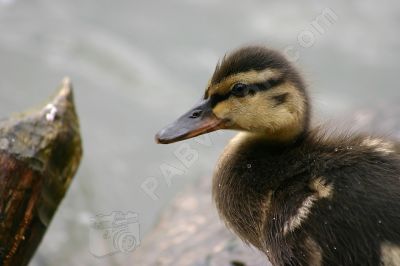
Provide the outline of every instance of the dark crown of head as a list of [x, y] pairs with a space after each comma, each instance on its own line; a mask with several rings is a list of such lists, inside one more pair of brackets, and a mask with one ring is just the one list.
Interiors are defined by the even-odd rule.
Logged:
[[284, 56], [280, 54], [280, 53], [262, 46], [249, 46], [238, 49], [227, 55], [225, 55], [221, 62], [217, 64], [216, 68], [211, 80], [211, 84], [216, 84], [228, 77], [232, 75], [253, 70], [258, 71], [269, 69], [279, 70], [288, 79], [293, 81], [301, 87], [303, 87], [303, 83], [297, 72], [291, 65]]

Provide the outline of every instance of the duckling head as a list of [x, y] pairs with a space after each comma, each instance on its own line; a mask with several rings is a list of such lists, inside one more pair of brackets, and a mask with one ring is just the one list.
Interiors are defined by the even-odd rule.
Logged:
[[271, 141], [282, 142], [291, 142], [307, 130], [309, 117], [308, 100], [304, 83], [296, 70], [280, 53], [261, 46], [249, 46], [237, 50], [225, 56], [217, 66], [211, 78], [201, 101], [188, 112], [183, 115], [174, 122], [163, 129], [156, 136], [156, 142], [165, 144], [179, 141], [220, 129], [231, 129], [245, 131], [260, 135]]

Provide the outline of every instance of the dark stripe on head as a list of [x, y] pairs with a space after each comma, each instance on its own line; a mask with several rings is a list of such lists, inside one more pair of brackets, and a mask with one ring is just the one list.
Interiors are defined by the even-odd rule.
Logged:
[[218, 64], [211, 80], [211, 84], [216, 84], [220, 82], [224, 79], [232, 75], [253, 70], [259, 71], [264, 70], [269, 68], [274, 69], [280, 69], [285, 68], [290, 64], [281, 54], [277, 52], [261, 46], [248, 46], [235, 51], [232, 53], [227, 55], [223, 58], [222, 62]]
[[219, 103], [223, 101], [228, 99], [231, 95], [232, 94], [228, 93], [224, 95], [216, 94], [212, 95], [210, 98], [211, 107], [213, 108], [214, 107]]
[[[210, 82], [210, 86], [217, 84], [233, 75], [250, 71], [262, 71], [270, 69], [281, 73], [286, 82], [290, 82], [297, 88], [305, 94], [305, 85], [296, 68], [282, 55], [278, 52], [262, 46], [249, 46], [237, 50], [225, 56], [221, 62], [217, 65]], [[206, 93], [205, 97], [209, 97], [211, 93]], [[283, 81], [279, 79], [275, 81]], [[272, 86], [276, 86], [273, 83]]]
[[279, 95], [273, 96], [272, 95], [272, 99], [275, 101], [276, 105], [277, 106], [282, 104], [285, 103], [289, 94], [290, 93], [284, 93]]
[[261, 83], [254, 84], [258, 89], [259, 90], [263, 91], [268, 90], [279, 85], [284, 82], [284, 77], [280, 76], [280, 77], [275, 79], [271, 79]]
[[[261, 83], [252, 84], [248, 84], [248, 95], [253, 95], [260, 91], [265, 91], [273, 88], [283, 83], [284, 81], [284, 77], [280, 77], [276, 79], [272, 79]], [[218, 94], [211, 95], [210, 100], [212, 108], [213, 107], [217, 105], [219, 103], [231, 97], [236, 96], [232, 94], [232, 91], [230, 91], [224, 95]], [[244, 97], [246, 96], [242, 96], [240, 97]]]

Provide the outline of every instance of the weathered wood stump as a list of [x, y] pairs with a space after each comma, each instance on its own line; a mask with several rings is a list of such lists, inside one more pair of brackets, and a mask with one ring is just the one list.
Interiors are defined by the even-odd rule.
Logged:
[[82, 154], [82, 150], [78, 119], [74, 105], [71, 85], [69, 79], [65, 79], [59, 92], [52, 101], [38, 110], [14, 116], [6, 120], [0, 121], [0, 265], [27, 265], [39, 244], [58, 206], [65, 194], [73, 177], [77, 170]]

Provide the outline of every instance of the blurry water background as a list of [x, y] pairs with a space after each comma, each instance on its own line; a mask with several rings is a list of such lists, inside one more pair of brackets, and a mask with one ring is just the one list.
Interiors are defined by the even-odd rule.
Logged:
[[[174, 152], [182, 147], [182, 143], [166, 146], [155, 145], [153, 135], [163, 126], [174, 119], [199, 99], [218, 59], [227, 51], [244, 44], [257, 43], [288, 51], [290, 55], [298, 57], [297, 63], [307, 78], [314, 103], [314, 116], [334, 118], [358, 108], [398, 100], [400, 95], [398, 85], [400, 50], [399, 28], [400, 24], [400, 2], [396, 0], [381, 2], [370, 0], [348, 1], [232, 1], [224, 0], [116, 1], [94, 0], [78, 1], [56, 0], [0, 0], [0, 116], [5, 117], [12, 113], [43, 102], [66, 74], [72, 78], [84, 142], [84, 158], [79, 172], [58, 211], [31, 265], [127, 265], [136, 252], [97, 259], [89, 251], [90, 234], [89, 219], [96, 214], [108, 214], [114, 211], [133, 211], [139, 213], [142, 239], [156, 223], [160, 212], [183, 186], [200, 177], [211, 177], [215, 161], [232, 133], [226, 132], [184, 142], [198, 152], [198, 159], [188, 168], [179, 161]], [[158, 183], [156, 193], [158, 198], [154, 200], [141, 189], [142, 183], [150, 180]], [[167, 164], [180, 174], [168, 182], [161, 173]], [[312, 24], [326, 10], [328, 21]]]

